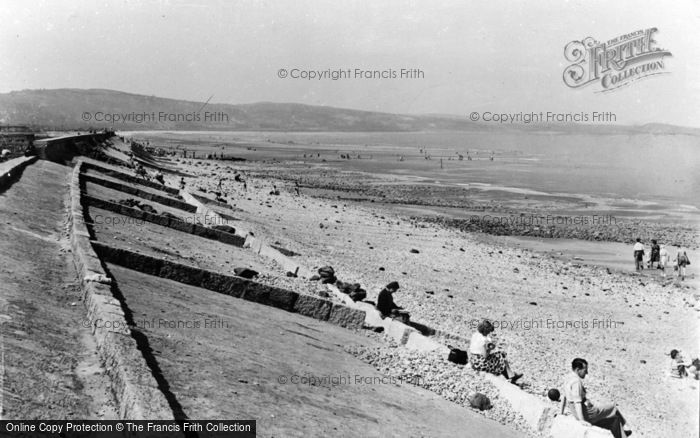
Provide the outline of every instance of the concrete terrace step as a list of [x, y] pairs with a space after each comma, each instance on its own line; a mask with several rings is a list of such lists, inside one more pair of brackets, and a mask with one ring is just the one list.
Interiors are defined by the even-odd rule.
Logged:
[[[245, 242], [242, 247], [249, 248], [258, 254], [275, 261], [286, 271], [303, 278], [311, 278], [311, 271], [301, 265], [289, 257], [284, 255], [278, 250], [265, 243], [263, 239], [252, 235], [246, 230], [236, 227], [236, 235], [245, 238]], [[181, 191], [182, 198], [197, 207], [197, 214], [203, 215], [206, 221], [213, 224], [220, 223], [227, 223], [220, 214], [209, 208], [194, 196], [186, 190]]]
[[123, 170], [109, 167], [104, 163], [96, 164], [95, 161], [83, 158], [80, 162], [87, 169], [91, 169], [105, 174], [117, 179], [132, 183], [143, 185], [163, 191], [171, 195], [179, 196], [179, 190], [172, 187], [166, 186], [131, 175], [123, 172]]
[[87, 195], [83, 194], [82, 198], [85, 205], [92, 206], [137, 219], [145, 221], [187, 233], [243, 248], [245, 240], [240, 236], [211, 228], [187, 221], [158, 214], [149, 213], [136, 208], [129, 207]]
[[330, 301], [284, 289], [265, 285], [254, 281], [234, 276], [229, 276], [140, 254], [124, 249], [116, 248], [93, 241], [92, 245], [98, 255], [103, 261], [121, 266], [151, 275], [206, 289], [223, 294], [315, 318], [340, 326], [353, 329], [361, 329], [365, 318], [364, 312], [334, 303]]
[[85, 181], [100, 185], [139, 197], [147, 200], [183, 210], [189, 212], [196, 212], [196, 207], [186, 202], [171, 198], [154, 194], [129, 186], [104, 179], [91, 175], [81, 174], [81, 179]]

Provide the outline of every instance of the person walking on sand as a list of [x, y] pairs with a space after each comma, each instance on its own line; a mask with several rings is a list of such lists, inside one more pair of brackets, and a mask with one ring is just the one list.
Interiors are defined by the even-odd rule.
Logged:
[[186, 183], [184, 179], [184, 177], [181, 177], [179, 184], [180, 184], [180, 190], [184, 190], [186, 185]]
[[491, 322], [487, 320], [483, 320], [477, 327], [477, 331], [472, 336], [469, 347], [469, 360], [474, 370], [487, 372], [497, 375], [502, 375], [512, 383], [515, 384], [524, 374], [513, 372], [507, 359], [506, 353], [501, 351], [494, 351], [496, 346], [489, 335], [495, 330]]
[[665, 278], [666, 276], [665, 269], [669, 262], [670, 258], [670, 256], [664, 245], [660, 245], [660, 249], [659, 254], [660, 257], [658, 266], [661, 271], [661, 276]]
[[656, 240], [651, 240], [651, 250], [650, 259], [648, 267], [653, 270], [654, 264], [656, 262], [658, 268], [660, 261], [660, 247]]
[[680, 248], [677, 253], [675, 263], [677, 267], [678, 271], [678, 276], [681, 280], [685, 280], [686, 268], [687, 265], [690, 265], [690, 261], [685, 251], [681, 251]]
[[635, 263], [636, 272], [643, 269], [644, 246], [641, 242], [641, 238], [637, 238], [633, 248], [633, 252]]
[[564, 386], [564, 397], [562, 400], [562, 414], [564, 411], [564, 407], [568, 406], [570, 412], [577, 420], [586, 426], [594, 425], [611, 431], [615, 438], [621, 438], [632, 434], [631, 430], [625, 430], [626, 421], [615, 405], [611, 404], [596, 406], [587, 398], [586, 389], [583, 384], [583, 380], [588, 373], [588, 363], [585, 359], [577, 358], [572, 361], [572, 372], [566, 376]]

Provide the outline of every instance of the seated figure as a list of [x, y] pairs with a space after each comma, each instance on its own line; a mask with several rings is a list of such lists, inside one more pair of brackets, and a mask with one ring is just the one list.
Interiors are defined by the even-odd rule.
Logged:
[[393, 281], [383, 288], [378, 295], [376, 307], [382, 315], [382, 317], [390, 317], [401, 321], [407, 323], [410, 318], [408, 312], [404, 311], [402, 307], [396, 305], [393, 299], [393, 295], [400, 287], [397, 281]]

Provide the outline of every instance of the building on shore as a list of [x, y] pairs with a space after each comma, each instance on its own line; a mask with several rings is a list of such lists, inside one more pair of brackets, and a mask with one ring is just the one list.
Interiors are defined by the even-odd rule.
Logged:
[[35, 134], [29, 127], [20, 125], [0, 125], [0, 151], [5, 150], [9, 150], [10, 152], [9, 156], [12, 157], [20, 156], [24, 154], [26, 150], [32, 146], [35, 138]]

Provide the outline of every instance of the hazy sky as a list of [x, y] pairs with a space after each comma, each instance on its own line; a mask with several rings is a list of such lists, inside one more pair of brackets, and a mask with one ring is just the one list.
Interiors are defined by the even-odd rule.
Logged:
[[[513, 112], [614, 112], [619, 124], [661, 122], [700, 127], [700, 4], [697, 0], [675, 1], [435, 1], [153, 1], [1, 1], [0, 6], [0, 92], [40, 88], [105, 88], [156, 96], [202, 101], [212, 96], [216, 103], [293, 102], [399, 113], [447, 113], [465, 116], [474, 111]], [[564, 45], [589, 36], [602, 41], [652, 26], [657, 28], [656, 45], [674, 54], [664, 59], [667, 74], [647, 78], [610, 93], [595, 93], [600, 87], [568, 88], [561, 79], [564, 68], [571, 63], [564, 58]], [[422, 69], [423, 78], [316, 80], [279, 78], [279, 69], [295, 70], [359, 69], [378, 70]]]

